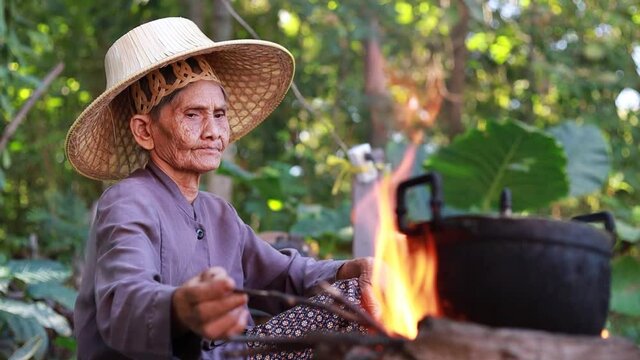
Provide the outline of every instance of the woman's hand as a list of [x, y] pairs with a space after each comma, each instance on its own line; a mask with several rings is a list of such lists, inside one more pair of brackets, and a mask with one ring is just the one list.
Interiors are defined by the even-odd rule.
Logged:
[[373, 294], [371, 278], [372, 277], [374, 260], [372, 257], [367, 257], [363, 258], [358, 258], [345, 262], [340, 268], [336, 276], [337, 280], [342, 280], [346, 279], [357, 278], [358, 280], [361, 292], [362, 306], [366, 311], [376, 318], [378, 317], [380, 310], [379, 306]]
[[212, 339], [224, 338], [241, 333], [246, 327], [249, 315], [245, 307], [248, 300], [247, 295], [232, 293], [235, 283], [222, 268], [214, 267], [189, 280], [175, 291], [172, 298], [172, 332], [174, 336], [179, 336], [189, 330], [205, 338]]

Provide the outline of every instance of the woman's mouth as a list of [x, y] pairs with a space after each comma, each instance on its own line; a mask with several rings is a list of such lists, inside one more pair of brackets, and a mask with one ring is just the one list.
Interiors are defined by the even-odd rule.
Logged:
[[218, 147], [202, 147], [200, 148], [196, 148], [196, 151], [203, 153], [212, 154], [218, 154], [222, 153], [222, 149]]

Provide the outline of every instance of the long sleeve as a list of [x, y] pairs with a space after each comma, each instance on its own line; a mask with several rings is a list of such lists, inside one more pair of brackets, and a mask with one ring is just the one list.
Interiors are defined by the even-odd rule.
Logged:
[[166, 359], [178, 357], [182, 359], [200, 358], [202, 354], [201, 338], [192, 333], [173, 340], [171, 330], [171, 300], [176, 288], [208, 267], [209, 255], [201, 249], [204, 242], [197, 239], [193, 209], [170, 178], [155, 173], [148, 168], [140, 170], [105, 191], [99, 201], [86, 249], [86, 264], [74, 311], [74, 330], [78, 343], [78, 359]]
[[[149, 197], [145, 197], [140, 194], [129, 194], [125, 197], [107, 193], [100, 202], [94, 226], [96, 246], [95, 284], [96, 321], [98, 330], [106, 345], [127, 356], [139, 359], [152, 359], [171, 358], [174, 345], [171, 336], [171, 300], [175, 287], [161, 283], [161, 265], [158, 250], [163, 248], [157, 242], [161, 241], [161, 229], [155, 207], [149, 205]], [[198, 346], [198, 342], [191, 339], [184, 339], [189, 343]]]
[[[258, 237], [248, 225], [240, 223], [242, 237], [244, 241], [244, 248], [242, 260], [245, 282], [244, 287], [252, 288], [276, 290], [292, 294], [308, 296], [321, 281], [334, 282], [336, 274], [343, 261], [324, 260], [319, 261], [312, 258], [302, 256], [296, 251], [289, 248], [280, 252]], [[273, 314], [284, 310], [283, 306], [278, 302], [261, 299], [252, 299], [251, 306]]]

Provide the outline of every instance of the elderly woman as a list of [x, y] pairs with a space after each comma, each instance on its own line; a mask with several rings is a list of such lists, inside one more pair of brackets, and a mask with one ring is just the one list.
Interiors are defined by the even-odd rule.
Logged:
[[[232, 206], [214, 195], [199, 190], [200, 175], [219, 167], [224, 148], [259, 124], [282, 100], [292, 80], [294, 65], [291, 54], [279, 45], [263, 41], [243, 40], [213, 43], [189, 19], [165, 18], [139, 26], [116, 41], [106, 54], [107, 89], [78, 118], [69, 131], [66, 144], [68, 159], [80, 174], [99, 180], [120, 180], [106, 190], [99, 200], [87, 248], [86, 266], [75, 310], [75, 327], [79, 359], [120, 359], [217, 358], [226, 345], [204, 340], [226, 338], [240, 333], [254, 324], [248, 312], [248, 297], [233, 290], [237, 288], [271, 289], [298, 295], [308, 295], [319, 282], [358, 277], [366, 296], [370, 260], [358, 259], [343, 262], [306, 258], [293, 251], [278, 252], [263, 241], [240, 219]], [[274, 304], [265, 301], [252, 303], [256, 308], [273, 312]]]

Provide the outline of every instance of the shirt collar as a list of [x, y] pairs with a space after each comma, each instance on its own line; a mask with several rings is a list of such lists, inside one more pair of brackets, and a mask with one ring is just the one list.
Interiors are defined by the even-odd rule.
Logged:
[[150, 171], [153, 176], [163, 185], [170, 194], [172, 198], [180, 209], [181, 209], [185, 212], [191, 217], [195, 219], [196, 218], [195, 209], [196, 203], [199, 203], [198, 198], [199, 200], [200, 196], [196, 196], [194, 200], [193, 205], [189, 203], [180, 190], [177, 184], [151, 160], [149, 160], [146, 165], [146, 169]]

